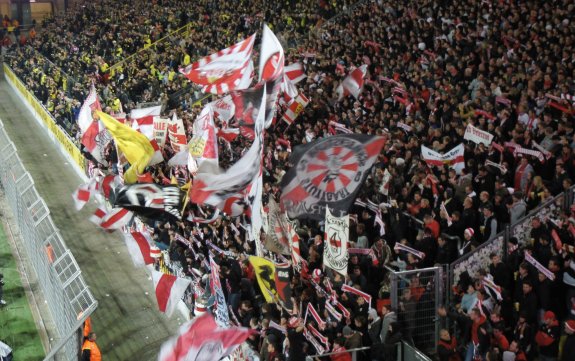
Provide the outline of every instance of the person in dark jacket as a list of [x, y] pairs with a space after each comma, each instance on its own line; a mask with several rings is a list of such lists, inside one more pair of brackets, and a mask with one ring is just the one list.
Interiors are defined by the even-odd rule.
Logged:
[[527, 322], [532, 325], [536, 324], [537, 319], [537, 315], [538, 303], [537, 296], [533, 290], [533, 285], [531, 281], [525, 280], [523, 283], [523, 295], [519, 299], [519, 312], [524, 313], [527, 318]]
[[399, 322], [392, 322], [389, 326], [385, 343], [384, 345], [385, 349], [385, 355], [384, 360], [397, 360], [397, 348], [396, 344], [402, 340], [403, 336], [400, 326]]
[[440, 338], [437, 347], [437, 353], [440, 361], [461, 361], [461, 357], [457, 349], [457, 342], [455, 337], [451, 337], [448, 330], [442, 329], [440, 332]]
[[572, 360], [575, 354], [575, 320], [569, 320], [565, 322], [565, 328], [566, 338], [564, 343], [561, 357], [561, 361], [568, 361]]
[[556, 319], [554, 313], [550, 311], [545, 311], [543, 320], [544, 322], [540, 329], [535, 336], [535, 340], [539, 348], [539, 361], [556, 361], [559, 353], [559, 344], [561, 333], [559, 323]]

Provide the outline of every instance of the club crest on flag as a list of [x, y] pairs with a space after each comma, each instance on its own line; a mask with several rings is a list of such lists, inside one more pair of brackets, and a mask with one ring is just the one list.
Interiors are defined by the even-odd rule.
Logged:
[[353, 201], [354, 196], [367, 176], [372, 164], [376, 159], [384, 143], [384, 138], [361, 135], [340, 135], [321, 139], [303, 146], [296, 147], [292, 159], [294, 166], [284, 177], [282, 187], [282, 201], [290, 219], [305, 215], [314, 219], [322, 219], [325, 215], [326, 204], [330, 206], [335, 215], [339, 216], [344, 215]]
[[347, 246], [349, 234], [349, 215], [342, 217], [337, 217], [333, 216], [328, 208], [326, 208], [325, 229], [324, 261], [324, 265], [345, 276], [347, 275], [347, 268], [349, 255], [348, 254]]

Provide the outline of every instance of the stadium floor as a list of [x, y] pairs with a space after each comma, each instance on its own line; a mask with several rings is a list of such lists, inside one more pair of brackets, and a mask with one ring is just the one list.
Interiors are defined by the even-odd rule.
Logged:
[[12, 253], [2, 225], [0, 223], [0, 272], [4, 274], [5, 285], [3, 289], [4, 293], [3, 299], [7, 301], [7, 306], [0, 306], [0, 339], [9, 345], [13, 350], [15, 359], [23, 361], [34, 361], [41, 360], [45, 353], [32, 315], [21, 279], [19, 271]]
[[97, 229], [88, 219], [96, 204], [91, 204], [79, 212], [75, 211], [71, 194], [82, 181], [34, 119], [0, 74], [0, 116], [10, 137], [17, 147], [19, 156], [34, 179], [37, 190], [49, 207], [54, 222], [81, 267], [84, 278], [100, 304], [92, 317], [94, 330], [98, 335], [98, 343], [105, 360], [155, 360], [161, 344], [176, 331], [183, 319], [177, 313], [170, 319], [157, 311], [152, 282], [143, 269], [135, 269], [120, 234], [109, 234]]

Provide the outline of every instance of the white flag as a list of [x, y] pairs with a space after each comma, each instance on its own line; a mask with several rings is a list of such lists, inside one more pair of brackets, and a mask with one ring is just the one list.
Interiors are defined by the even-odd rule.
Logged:
[[333, 216], [329, 210], [329, 207], [326, 207], [325, 237], [324, 246], [324, 266], [331, 268], [346, 277], [347, 273], [347, 269], [349, 254], [348, 256], [347, 245], [349, 237], [349, 215], [338, 217]]

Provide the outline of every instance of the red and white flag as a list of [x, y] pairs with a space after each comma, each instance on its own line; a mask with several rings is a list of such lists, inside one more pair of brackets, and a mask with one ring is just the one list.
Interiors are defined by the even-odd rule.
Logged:
[[84, 184], [80, 186], [79, 186], [73, 194], [73, 198], [75, 203], [75, 206], [76, 210], [81, 210], [90, 199], [91, 195], [90, 185], [88, 184]]
[[359, 290], [346, 284], [343, 284], [341, 288], [343, 292], [355, 294], [356, 296], [361, 297], [368, 303], [369, 303], [371, 308], [371, 301], [372, 297], [369, 294]]
[[294, 84], [298, 83], [307, 77], [308, 76], [304, 73], [304, 69], [302, 64], [298, 62], [296, 62], [285, 66], [284, 73], [285, 71], [285, 76]]
[[282, 119], [287, 123], [288, 123], [290, 126], [303, 111], [310, 101], [304, 94], [300, 93], [295, 99], [288, 107]]
[[209, 104], [204, 107], [202, 111], [196, 119], [193, 125], [193, 136], [188, 145], [190, 157], [196, 161], [197, 166], [198, 168], [203, 161], [211, 161], [217, 168], [218, 162], [218, 146], [214, 121], [214, 115], [212, 106]]
[[104, 207], [99, 207], [95, 212], [89, 219], [92, 222], [96, 224], [102, 228], [108, 230], [114, 230], [119, 229], [123, 227], [129, 223], [133, 216], [133, 212], [130, 211], [124, 208], [115, 208], [108, 212]]
[[214, 117], [220, 121], [222, 125], [228, 125], [230, 120], [232, 119], [235, 113], [235, 103], [234, 103], [231, 95], [228, 95], [209, 103], [214, 113]]
[[132, 128], [143, 134], [149, 139], [153, 149], [154, 149], [154, 153], [148, 165], [155, 165], [164, 161], [161, 149], [156, 140], [155, 135], [156, 133], [154, 127], [155, 119], [160, 116], [162, 106], [156, 106], [138, 109], [133, 109], [130, 116], [132, 119]]
[[255, 34], [227, 48], [205, 57], [190, 65], [184, 69], [180, 69], [180, 72], [193, 82], [201, 86], [204, 93], [223, 94], [235, 90], [241, 90], [249, 88], [252, 79], [253, 67], [251, 56], [255, 39]]
[[354, 69], [343, 81], [338, 87], [337, 90], [338, 96], [339, 94], [338, 100], [343, 99], [347, 95], [351, 95], [357, 99], [363, 88], [364, 82], [364, 78], [367, 73], [367, 65], [363, 65]]
[[158, 304], [159, 310], [167, 315], [168, 317], [172, 315], [178, 304], [191, 282], [191, 280], [167, 274], [152, 269], [152, 279], [153, 279], [156, 297]]
[[263, 80], [268, 81], [276, 79], [284, 75], [284, 63], [285, 61], [284, 50], [276, 36], [268, 26], [264, 23], [260, 54], [259, 69], [259, 81]]
[[149, 139], [154, 139], [154, 117], [160, 116], [162, 105], [138, 109], [133, 109], [130, 114], [132, 121], [131, 127], [143, 134]]
[[148, 233], [144, 232], [133, 232], [129, 233], [124, 233], [125, 242], [131, 257], [133, 261], [135, 266], [143, 266], [154, 263], [154, 258], [152, 258], [150, 254], [152, 241]]
[[433, 166], [437, 166], [442, 167], [443, 165], [447, 165], [451, 168], [455, 170], [457, 174], [460, 174], [462, 169], [465, 167], [464, 156], [464, 147], [462, 143], [444, 154], [439, 153], [432, 150], [422, 145], [421, 148], [422, 157], [428, 165]]
[[178, 335], [163, 344], [158, 357], [158, 361], [195, 361], [218, 360], [229, 355], [251, 335], [254, 331], [244, 327], [219, 328], [211, 314], [206, 313], [201, 316], [197, 317], [183, 325], [178, 331]]
[[104, 165], [108, 165], [104, 153], [106, 146], [112, 138], [104, 126], [100, 121], [93, 121], [92, 111], [96, 110], [101, 110], [101, 106], [94, 85], [92, 84], [90, 91], [80, 110], [78, 117], [78, 123], [81, 135], [81, 142], [89, 153], [100, 163]]
[[171, 121], [168, 126], [168, 137], [169, 137], [172, 149], [177, 153], [183, 151], [187, 146], [187, 141], [186, 134], [182, 119], [178, 118], [176, 113], [174, 113]]
[[349, 255], [347, 249], [347, 245], [349, 238], [349, 215], [341, 217], [336, 217], [330, 212], [329, 207], [326, 207], [324, 246], [324, 255], [323, 253], [324, 266], [330, 268], [344, 276], [347, 276], [347, 270]]

